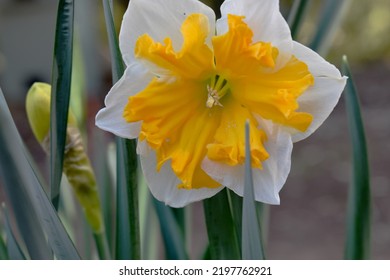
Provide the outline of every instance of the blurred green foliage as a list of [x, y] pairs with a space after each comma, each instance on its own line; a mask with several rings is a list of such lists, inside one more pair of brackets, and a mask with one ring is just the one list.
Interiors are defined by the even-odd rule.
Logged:
[[[341, 0], [348, 2], [345, 8], [343, 18], [338, 29], [333, 33], [332, 44], [329, 53], [330, 60], [334, 61], [338, 61], [343, 54], [347, 54], [350, 61], [356, 64], [361, 64], [384, 59], [390, 61], [390, 11], [389, 7], [390, 2], [387, 0], [361, 0], [357, 1], [351, 0]], [[318, 22], [318, 17], [327, 1], [323, 0], [319, 1], [311, 1], [304, 23], [297, 39], [304, 43], [308, 43], [312, 37], [317, 28]], [[282, 1], [283, 4], [291, 1]]]

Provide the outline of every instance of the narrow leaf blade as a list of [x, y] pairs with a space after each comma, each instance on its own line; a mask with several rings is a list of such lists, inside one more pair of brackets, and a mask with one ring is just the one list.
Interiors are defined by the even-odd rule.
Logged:
[[22, 147], [12, 128], [13, 121], [1, 90], [0, 91], [0, 173], [5, 189], [5, 193], [10, 203], [9, 208], [15, 216], [19, 232], [25, 244], [32, 259], [51, 259], [52, 255], [44, 236], [44, 233], [40, 225], [39, 219], [31, 201], [28, 196], [27, 190], [22, 187], [27, 185], [32, 179], [24, 169], [26, 165], [23, 154], [20, 152]]
[[[243, 202], [243, 198], [232, 191], [229, 190], [228, 193], [229, 200], [232, 213], [233, 223], [234, 223], [237, 237], [237, 240], [242, 240], [242, 218]], [[241, 243], [240, 241], [239, 243], [239, 248], [240, 252], [242, 252]]]
[[73, 30], [74, 8], [73, 0], [60, 0], [58, 8], [55, 39], [53, 64], [52, 79], [51, 108], [50, 143], [50, 169], [51, 191], [51, 197], [55, 208], [58, 208], [60, 184], [62, 175], [63, 164], [67, 125], [70, 98], [72, 63], [73, 41]]
[[107, 0], [103, 0], [103, 6], [107, 32], [110, 52], [112, 69], [113, 83], [120, 79], [124, 72], [124, 66], [122, 58], [119, 47], [119, 45], [112, 14], [112, 5], [111, 1]]
[[352, 146], [353, 162], [353, 172], [352, 183], [350, 186], [348, 201], [347, 222], [347, 237], [345, 251], [345, 259], [368, 259], [370, 247], [370, 211], [371, 203], [370, 184], [369, 165], [366, 140], [358, 95], [348, 63], [347, 58], [343, 56], [342, 73], [349, 77], [346, 87], [345, 94], [346, 107], [347, 113], [350, 138]]
[[54, 253], [57, 259], [79, 259], [79, 256], [73, 244], [63, 226], [53, 206], [44, 191], [42, 182], [34, 169], [35, 165], [26, 150], [12, 118], [9, 110], [2, 93], [0, 89], [0, 139], [2, 143], [0, 146], [0, 172], [4, 173], [1, 177], [7, 182], [3, 185], [11, 203], [8, 207], [14, 212], [20, 211], [20, 218], [17, 218], [17, 223], [24, 228], [20, 231], [29, 236], [25, 238], [26, 247], [28, 242], [33, 242], [39, 252], [39, 256], [30, 256], [34, 258], [52, 259], [52, 252], [48, 253], [45, 235], [47, 236], [51, 249]]
[[242, 223], [242, 260], [259, 260], [265, 259], [264, 252], [261, 239], [261, 234], [258, 216], [257, 215], [256, 204], [254, 196], [254, 189], [253, 182], [251, 161], [250, 142], [250, 137], [249, 124], [247, 121], [245, 128], [245, 142], [246, 146], [245, 165], [245, 176], [244, 193], [243, 200]]
[[3, 239], [2, 235], [0, 233], [0, 260], [8, 260], [9, 258], [8, 254], [7, 245], [6, 245], [4, 240]]
[[182, 232], [180, 227], [177, 222], [172, 209], [165, 205], [161, 202], [153, 198], [153, 202], [158, 216], [161, 230], [165, 246], [166, 254], [167, 259], [176, 260], [183, 260], [188, 258], [185, 248], [185, 244]]
[[319, 22], [317, 25], [318, 27], [312, 40], [310, 44], [310, 48], [319, 53], [325, 55], [329, 49], [334, 34], [341, 22], [342, 17], [348, 6], [351, 0], [342, 0], [344, 1], [336, 0], [329, 0], [324, 2], [325, 3], [323, 9], [321, 9], [322, 13], [320, 16]]
[[299, 31], [305, 15], [305, 13], [307, 9], [308, 0], [295, 0], [292, 7], [288, 17], [288, 23], [290, 27], [292, 39], [296, 39], [297, 35]]
[[139, 189], [140, 225], [140, 232], [142, 237], [141, 248], [142, 258], [146, 260], [151, 260], [159, 258], [160, 240], [160, 231], [156, 230], [159, 226], [159, 222], [155, 207], [151, 207], [152, 203], [152, 198], [149, 190], [143, 177], [139, 175]]
[[7, 251], [5, 256], [10, 259], [13, 260], [26, 260], [26, 258], [21, 249], [16, 239], [11, 226], [9, 214], [5, 206], [5, 204], [3, 207], [5, 215], [5, 223], [7, 242], [6, 247]]

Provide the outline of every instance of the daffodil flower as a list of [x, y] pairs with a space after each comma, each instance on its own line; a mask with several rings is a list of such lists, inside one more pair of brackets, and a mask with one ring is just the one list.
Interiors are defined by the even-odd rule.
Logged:
[[289, 174], [293, 142], [302, 140], [314, 132], [329, 115], [337, 103], [346, 82], [337, 69], [311, 50], [292, 39], [288, 25], [280, 13], [278, 0], [226, 0], [221, 7], [221, 18], [216, 21], [214, 12], [207, 6], [196, 0], [132, 0], [124, 16], [119, 39], [121, 52], [127, 67], [123, 76], [113, 87], [105, 99], [105, 106], [96, 117], [97, 126], [124, 138], [138, 138], [138, 151], [144, 174], [152, 194], [158, 199], [173, 207], [182, 207], [192, 202], [211, 197], [225, 187], [229, 188], [239, 195], [243, 196], [245, 147], [244, 123], [249, 119], [251, 152], [255, 199], [270, 204], [279, 204], [279, 192]]

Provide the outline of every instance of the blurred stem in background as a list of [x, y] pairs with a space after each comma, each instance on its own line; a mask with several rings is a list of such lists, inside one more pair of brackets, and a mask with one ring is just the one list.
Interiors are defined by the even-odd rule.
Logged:
[[288, 16], [288, 20], [287, 20], [290, 27], [291, 33], [293, 39], [296, 39], [298, 33], [302, 24], [304, 16], [307, 10], [308, 4], [308, 0], [298, 0], [294, 1], [291, 9]]
[[330, 47], [334, 40], [337, 31], [340, 26], [342, 20], [351, 2], [350, 0], [328, 0], [323, 3], [323, 7], [318, 24], [318, 27], [310, 44], [310, 48], [315, 51], [324, 56], [328, 53]]

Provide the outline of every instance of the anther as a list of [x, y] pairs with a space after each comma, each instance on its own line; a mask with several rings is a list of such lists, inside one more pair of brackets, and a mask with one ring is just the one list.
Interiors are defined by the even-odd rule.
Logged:
[[206, 102], [206, 107], [211, 108], [214, 106], [219, 106], [223, 107], [223, 106], [219, 101], [220, 98], [218, 94], [218, 91], [210, 87], [210, 85], [207, 85], [208, 97], [207, 101]]
[[211, 78], [210, 82], [207, 86], [207, 90], [208, 94], [206, 103], [206, 107], [211, 108], [214, 106], [218, 106], [223, 107], [223, 106], [220, 101], [220, 99], [226, 95], [229, 91], [229, 85], [227, 81], [222, 77], [218, 75], [216, 75]]

